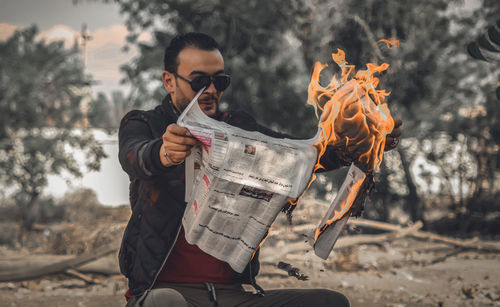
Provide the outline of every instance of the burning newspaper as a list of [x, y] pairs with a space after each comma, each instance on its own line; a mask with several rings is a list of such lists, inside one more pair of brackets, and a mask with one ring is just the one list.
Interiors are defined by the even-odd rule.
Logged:
[[213, 119], [205, 115], [198, 105], [197, 100], [203, 89], [193, 100], [179, 117], [178, 124], [188, 128], [193, 136], [202, 142], [202, 148], [194, 151], [186, 161], [186, 199], [188, 203], [183, 219], [183, 225], [188, 243], [196, 245], [205, 252], [230, 264], [235, 271], [242, 272], [265, 237], [270, 226], [289, 199], [296, 199], [306, 187], [310, 179], [318, 152], [313, 145], [319, 137], [306, 140], [279, 139], [266, 136], [260, 133], [247, 131]]
[[318, 133], [314, 138], [307, 140], [279, 139], [266, 136], [260, 133], [247, 131], [210, 118], [199, 107], [197, 101], [204, 89], [199, 92], [178, 119], [178, 124], [189, 129], [192, 135], [202, 142], [202, 148], [196, 148], [186, 160], [186, 195], [187, 207], [182, 219], [187, 241], [220, 260], [227, 262], [236, 272], [242, 272], [256, 250], [262, 243], [277, 215], [288, 201], [294, 204], [314, 179], [313, 172], [323, 167], [319, 162], [327, 147], [332, 146], [339, 149], [339, 154], [345, 159], [353, 162], [343, 184], [317, 229], [314, 238], [314, 251], [320, 257], [326, 260], [351, 214], [360, 208], [372, 181], [372, 173], [382, 161], [386, 135], [392, 131], [394, 123], [384, 99], [390, 94], [382, 90], [376, 90], [379, 80], [372, 75], [388, 68], [387, 64], [377, 65], [369, 63], [366, 70], [359, 71], [350, 79], [355, 66], [347, 64], [343, 50], [331, 56], [342, 70], [341, 80], [333, 78], [326, 88], [319, 84], [320, 71], [326, 66], [316, 63], [309, 88], [308, 103], [322, 110]]
[[[337, 152], [346, 160], [354, 161], [345, 180], [324, 218], [316, 230], [314, 238], [314, 248], [316, 255], [324, 259], [328, 257], [337, 239], [352, 213], [359, 210], [366, 194], [372, 183], [372, 173], [382, 162], [386, 136], [393, 130], [394, 121], [384, 100], [390, 94], [383, 90], [376, 90], [379, 80], [373, 75], [387, 69], [389, 65], [385, 63], [378, 65], [368, 62], [366, 69], [357, 71], [355, 75], [351, 76], [355, 67], [346, 62], [345, 53], [341, 50], [331, 56], [342, 71], [340, 81], [334, 76], [326, 88], [319, 84], [320, 73], [327, 66], [316, 62], [309, 87], [308, 103], [322, 110], [320, 126], [322, 132], [319, 144], [320, 150], [315, 170], [322, 168], [319, 162], [328, 145], [341, 149]], [[389, 44], [395, 44], [399, 41], [380, 40]]]
[[326, 260], [331, 252], [336, 242], [352, 213], [352, 209], [362, 207], [364, 200], [366, 188], [369, 179], [365, 173], [353, 164], [352, 164], [344, 181], [336, 196], [333, 200], [327, 212], [316, 230], [314, 240], [314, 250], [316, 255], [321, 258]]

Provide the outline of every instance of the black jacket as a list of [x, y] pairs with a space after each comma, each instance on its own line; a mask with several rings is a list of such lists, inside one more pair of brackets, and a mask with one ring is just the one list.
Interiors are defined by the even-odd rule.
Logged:
[[[162, 142], [162, 136], [169, 124], [176, 123], [178, 115], [170, 103], [168, 95], [162, 103], [153, 110], [145, 111], [130, 111], [121, 121], [119, 132], [119, 160], [122, 167], [129, 176], [130, 180], [130, 202], [132, 209], [132, 215], [125, 230], [119, 254], [120, 271], [128, 278], [131, 295], [136, 296], [151, 288], [163, 266], [175, 242], [180, 230], [182, 218], [186, 204], [184, 200], [185, 189], [184, 176], [184, 164], [170, 167], [166, 167], [161, 164], [159, 153]], [[260, 125], [248, 114], [242, 111], [219, 113], [216, 119], [249, 131], [258, 131], [269, 136], [281, 138], [288, 136], [273, 131]], [[255, 277], [259, 270], [258, 253], [241, 274], [237, 274], [235, 282], [251, 284], [258, 288], [255, 283]], [[328, 169], [338, 168], [344, 164], [331, 152], [326, 159], [322, 160], [322, 164]]]

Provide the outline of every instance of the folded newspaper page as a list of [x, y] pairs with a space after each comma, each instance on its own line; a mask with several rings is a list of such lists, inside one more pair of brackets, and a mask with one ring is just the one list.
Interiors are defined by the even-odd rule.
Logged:
[[337, 194], [316, 230], [314, 241], [314, 250], [316, 255], [321, 258], [326, 260], [331, 252], [333, 247], [345, 226], [351, 214], [351, 209], [356, 207], [352, 205], [358, 201], [365, 201], [359, 198], [366, 190], [365, 187], [365, 180], [367, 176], [363, 171], [353, 164], [352, 163], [344, 181]]
[[180, 116], [177, 123], [189, 129], [192, 135], [202, 142], [201, 148], [195, 149], [186, 160], [186, 196], [187, 206], [182, 220], [187, 242], [198, 246], [201, 250], [229, 264], [237, 272], [242, 272], [267, 233], [274, 220], [289, 199], [296, 199], [303, 191], [309, 182], [317, 156], [317, 152], [313, 145], [316, 141], [318, 135], [308, 140], [298, 140], [273, 138], [258, 132], [247, 131], [213, 119], [205, 115], [198, 105], [197, 101], [202, 89]]

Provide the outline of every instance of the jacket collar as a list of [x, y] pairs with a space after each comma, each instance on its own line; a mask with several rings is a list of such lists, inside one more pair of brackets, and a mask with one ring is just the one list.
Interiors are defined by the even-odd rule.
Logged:
[[163, 100], [162, 103], [162, 105], [164, 109], [167, 114], [176, 117], [174, 118], [178, 118], [180, 115], [179, 111], [177, 109], [173, 104], [172, 99], [170, 94], [167, 94]]

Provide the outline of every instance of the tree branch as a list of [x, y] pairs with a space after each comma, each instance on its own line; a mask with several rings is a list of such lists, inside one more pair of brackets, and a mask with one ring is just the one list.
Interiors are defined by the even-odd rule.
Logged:
[[365, 33], [372, 46], [372, 48], [376, 56], [381, 60], [385, 60], [385, 58], [382, 54], [382, 53], [377, 44], [377, 42], [373, 33], [366, 22], [357, 15], [356, 14], [350, 17], [353, 20], [361, 26]]

